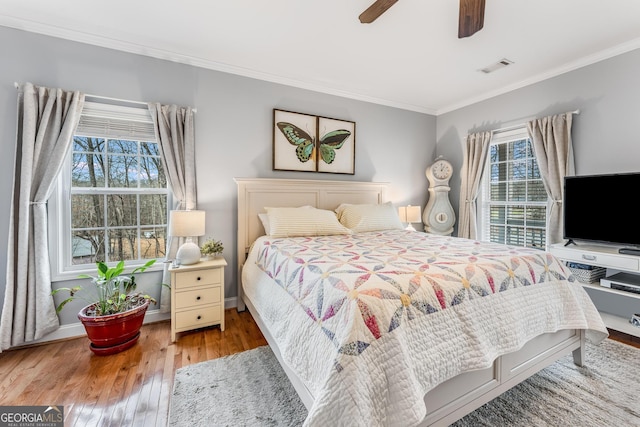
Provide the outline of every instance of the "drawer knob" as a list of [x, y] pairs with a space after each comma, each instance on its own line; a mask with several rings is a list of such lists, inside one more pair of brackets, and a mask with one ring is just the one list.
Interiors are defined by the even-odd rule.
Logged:
[[200, 315], [198, 315], [197, 318], [197, 320], [201, 320], [202, 316]]
[[199, 282], [201, 279], [201, 277], [198, 276], [197, 279]]
[[198, 301], [202, 300], [201, 299], [201, 296], [197, 296], [196, 299]]

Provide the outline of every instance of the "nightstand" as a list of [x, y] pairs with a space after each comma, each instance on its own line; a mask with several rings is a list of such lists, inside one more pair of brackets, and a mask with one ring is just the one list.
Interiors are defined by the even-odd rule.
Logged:
[[220, 257], [213, 260], [203, 261], [196, 264], [170, 268], [171, 280], [171, 336], [172, 342], [176, 342], [176, 333], [219, 324], [222, 332], [225, 328], [224, 307], [224, 268], [227, 264], [224, 258]]

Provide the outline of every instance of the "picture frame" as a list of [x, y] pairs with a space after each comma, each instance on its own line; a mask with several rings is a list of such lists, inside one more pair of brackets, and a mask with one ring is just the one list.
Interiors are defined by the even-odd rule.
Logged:
[[319, 138], [317, 140], [318, 151], [317, 172], [340, 174], [355, 174], [355, 122], [324, 117], [318, 117], [318, 126], [317, 126]]
[[316, 148], [315, 143], [317, 132], [317, 116], [275, 109], [274, 110], [273, 147], [273, 170], [314, 172], [317, 170], [316, 159]]
[[273, 109], [273, 158], [272, 162], [273, 170], [315, 172], [342, 174], [355, 174], [355, 122], [277, 109]]

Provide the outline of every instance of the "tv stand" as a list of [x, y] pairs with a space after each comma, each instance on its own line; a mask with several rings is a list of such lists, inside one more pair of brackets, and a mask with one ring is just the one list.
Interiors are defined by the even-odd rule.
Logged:
[[[607, 271], [608, 276], [618, 271], [640, 275], [640, 253], [631, 255], [622, 250], [629, 249], [611, 245], [579, 243], [573, 242], [572, 246], [568, 247], [563, 243], [552, 244], [548, 250], [560, 260], [603, 267], [614, 272]], [[640, 337], [640, 328], [633, 326], [628, 322], [633, 313], [637, 313], [640, 302], [640, 294], [610, 288], [602, 286], [598, 283], [590, 284], [580, 283], [588, 293], [602, 317], [607, 327], [633, 336]]]
[[566, 243], [564, 245], [565, 247], [571, 245], [576, 245], [575, 241], [571, 239], [568, 239]]

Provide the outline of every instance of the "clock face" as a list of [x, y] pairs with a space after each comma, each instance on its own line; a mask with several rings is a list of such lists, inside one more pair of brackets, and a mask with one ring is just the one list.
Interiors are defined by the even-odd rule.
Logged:
[[432, 169], [433, 176], [438, 179], [446, 179], [450, 177], [453, 171], [451, 166], [448, 162], [444, 161], [438, 161], [433, 164]]

